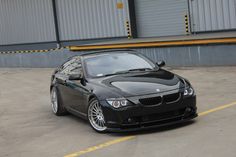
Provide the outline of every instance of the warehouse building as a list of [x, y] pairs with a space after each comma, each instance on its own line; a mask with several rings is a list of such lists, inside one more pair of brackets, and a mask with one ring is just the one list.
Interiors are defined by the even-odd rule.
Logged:
[[83, 53], [90, 50], [117, 48], [128, 48], [135, 49], [151, 58], [155, 61], [161, 59], [166, 60], [168, 65], [173, 66], [226, 65], [236, 65], [236, 0], [0, 0], [0, 67], [52, 67], [56, 66], [72, 55]]

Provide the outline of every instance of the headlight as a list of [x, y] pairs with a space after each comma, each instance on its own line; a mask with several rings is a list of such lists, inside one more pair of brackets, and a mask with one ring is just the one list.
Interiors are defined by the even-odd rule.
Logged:
[[184, 91], [184, 96], [192, 96], [194, 93], [194, 91], [192, 87], [187, 87]]
[[109, 103], [108, 104], [117, 109], [123, 107], [128, 106], [128, 101], [126, 99], [122, 98], [116, 99], [118, 98], [113, 98], [105, 100]]

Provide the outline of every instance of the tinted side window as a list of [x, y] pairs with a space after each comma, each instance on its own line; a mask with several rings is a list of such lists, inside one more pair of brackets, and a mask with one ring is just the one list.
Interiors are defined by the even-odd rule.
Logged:
[[77, 58], [72, 58], [72, 59], [68, 61], [62, 65], [61, 69], [64, 69], [77, 60], [75, 59]]
[[67, 62], [63, 65], [61, 73], [68, 75], [82, 73], [82, 67], [81, 62], [79, 58], [75, 58], [71, 59], [71, 60]]

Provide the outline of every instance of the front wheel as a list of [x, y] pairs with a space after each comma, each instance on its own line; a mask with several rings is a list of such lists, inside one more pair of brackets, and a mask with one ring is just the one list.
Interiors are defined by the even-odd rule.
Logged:
[[87, 112], [89, 122], [92, 128], [96, 131], [101, 133], [102, 132], [106, 132], [107, 128], [105, 122], [105, 120], [101, 106], [98, 101], [98, 100], [94, 98], [95, 99], [93, 99], [89, 102], [88, 113]]

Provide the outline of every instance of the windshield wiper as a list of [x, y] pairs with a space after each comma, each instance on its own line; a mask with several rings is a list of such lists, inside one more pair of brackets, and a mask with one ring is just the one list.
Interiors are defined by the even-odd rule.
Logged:
[[136, 69], [132, 69], [128, 70], [120, 71], [110, 74], [103, 75], [103, 77], [112, 76], [114, 75], [125, 74], [135, 71], [150, 71], [155, 69], [147, 68], [138, 68]]
[[138, 69], [133, 69], [127, 70], [131, 72], [134, 71], [149, 71], [154, 69], [148, 68], [136, 68]]
[[120, 71], [110, 74], [106, 74], [102, 76], [108, 77], [106, 76], [111, 76], [116, 75], [129, 73], [131, 71], [127, 70], [125, 71]]

